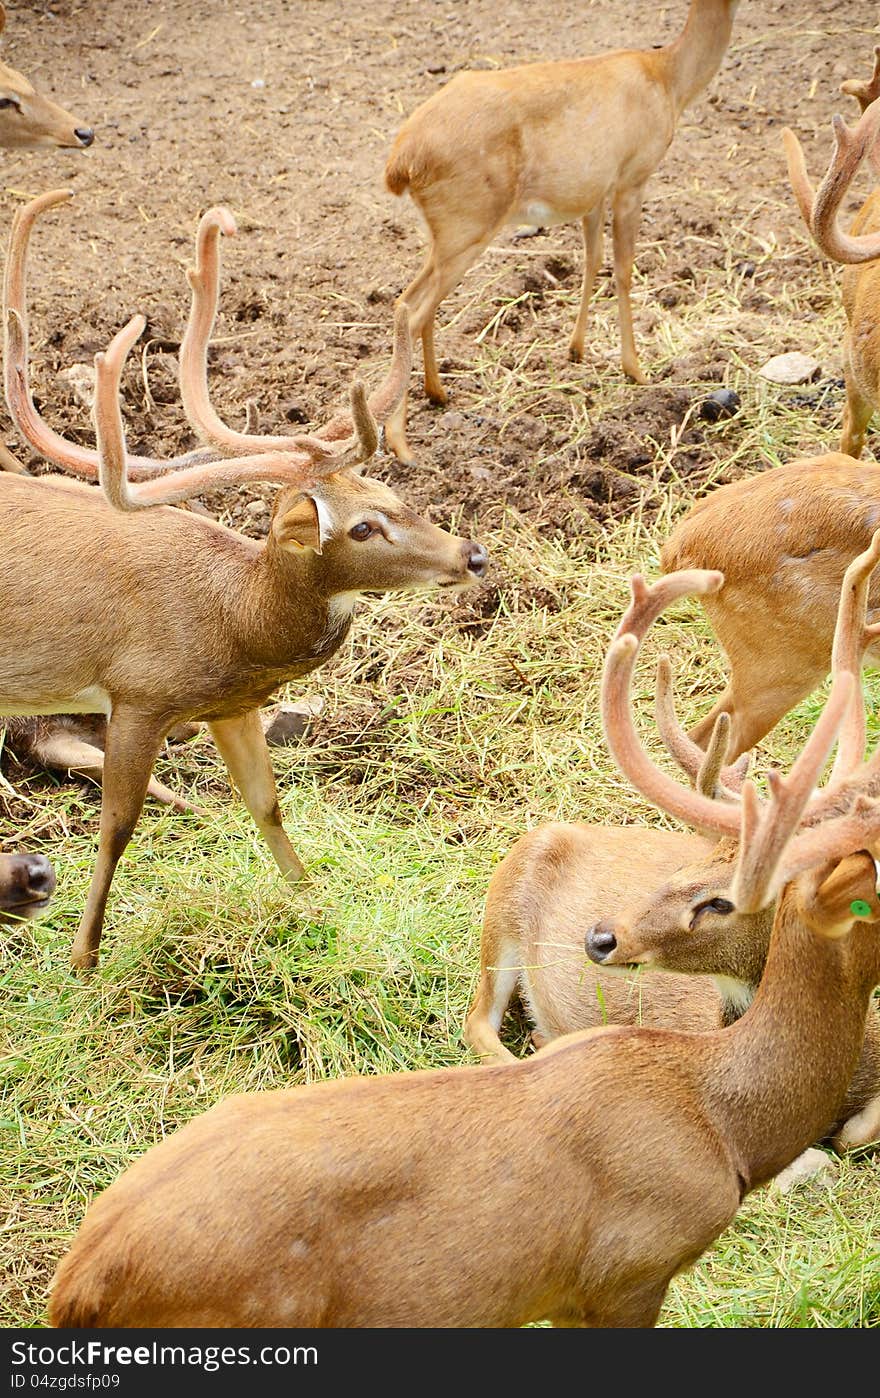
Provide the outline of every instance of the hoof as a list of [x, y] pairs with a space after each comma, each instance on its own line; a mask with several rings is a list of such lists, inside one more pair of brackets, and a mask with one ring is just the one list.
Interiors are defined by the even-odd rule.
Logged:
[[568, 348], [568, 357], [571, 362], [575, 363], [579, 363], [583, 362], [583, 348], [572, 344]]

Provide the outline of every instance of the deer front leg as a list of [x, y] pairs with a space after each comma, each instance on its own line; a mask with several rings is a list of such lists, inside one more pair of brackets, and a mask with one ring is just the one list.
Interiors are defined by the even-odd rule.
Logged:
[[238, 718], [212, 721], [208, 726], [215, 743], [243, 800], [286, 879], [290, 882], [299, 881], [305, 871], [283, 828], [271, 760], [258, 710], [254, 709]]
[[640, 366], [634, 340], [630, 295], [635, 245], [641, 219], [642, 191], [641, 187], [635, 190], [628, 190], [618, 195], [613, 205], [613, 241], [614, 269], [621, 340], [621, 356], [623, 370], [626, 376], [643, 385], [647, 380]]
[[589, 303], [602, 258], [602, 251], [605, 210], [604, 200], [582, 219], [582, 229], [585, 259], [583, 276], [581, 300], [578, 316], [569, 344], [569, 358], [575, 362], [580, 362], [583, 357]]
[[116, 867], [132, 835], [143, 805], [153, 765], [163, 740], [167, 725], [164, 718], [145, 714], [125, 706], [115, 707], [108, 721], [103, 764], [102, 802], [98, 854], [86, 905], [71, 952], [71, 965], [76, 970], [87, 970], [96, 966], [108, 894]]

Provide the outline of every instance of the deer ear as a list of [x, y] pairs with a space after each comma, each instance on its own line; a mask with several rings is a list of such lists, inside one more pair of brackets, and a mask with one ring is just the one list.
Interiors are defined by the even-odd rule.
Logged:
[[880, 897], [877, 890], [878, 869], [871, 855], [866, 850], [843, 858], [818, 887], [812, 899], [812, 921], [817, 921], [822, 931], [830, 937], [843, 936], [856, 920], [872, 923], [880, 921]]
[[320, 554], [322, 550], [322, 539], [320, 513], [316, 502], [310, 495], [302, 495], [292, 506], [276, 516], [272, 524], [272, 531], [280, 546], [293, 552], [311, 549]]

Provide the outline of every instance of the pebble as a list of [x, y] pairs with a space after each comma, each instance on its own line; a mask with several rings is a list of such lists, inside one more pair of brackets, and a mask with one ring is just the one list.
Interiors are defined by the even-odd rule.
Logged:
[[799, 352], [790, 352], [775, 356], [765, 363], [758, 372], [760, 377], [771, 382], [783, 385], [791, 385], [811, 382], [821, 374], [821, 364], [815, 359]]
[[699, 417], [710, 422], [715, 422], [722, 418], [732, 417], [737, 413], [741, 405], [741, 399], [735, 391], [726, 388], [722, 388], [712, 392], [702, 402], [699, 409]]
[[259, 499], [248, 502], [245, 508], [247, 513], [254, 517], [260, 517], [269, 513], [269, 507], [266, 501]]

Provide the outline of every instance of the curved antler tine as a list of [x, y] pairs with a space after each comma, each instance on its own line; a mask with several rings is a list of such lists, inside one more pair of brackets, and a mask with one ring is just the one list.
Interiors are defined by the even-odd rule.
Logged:
[[873, 52], [874, 63], [871, 78], [867, 80], [852, 79], [843, 81], [840, 85], [840, 91], [857, 99], [863, 112], [869, 105], [880, 96], [880, 45], [874, 47]]
[[[46, 459], [82, 478], [94, 481], [98, 480], [98, 456], [94, 451], [78, 446], [58, 434], [43, 421], [34, 404], [30, 389], [28, 371], [27, 258], [31, 233], [36, 220], [47, 210], [69, 202], [74, 195], [70, 190], [58, 189], [42, 194], [17, 210], [11, 227], [4, 278], [4, 381], [6, 401], [12, 420], [24, 439]], [[129, 470], [133, 479], [148, 478], [179, 466], [206, 460], [206, 453], [202, 451], [164, 462], [136, 456], [129, 460]]]
[[782, 132], [782, 140], [788, 168], [789, 180], [805, 224], [811, 233], [815, 191], [808, 176], [803, 149], [799, 140], [791, 128], [785, 127]]
[[142, 315], [135, 315], [114, 337], [107, 350], [95, 355], [96, 381], [93, 414], [98, 446], [100, 484], [109, 503], [119, 510], [133, 509], [127, 475], [127, 458], [124, 429], [119, 402], [119, 388], [123, 366], [130, 350], [145, 328], [146, 321]]
[[364, 386], [360, 381], [353, 381], [350, 391], [354, 436], [340, 442], [330, 441], [316, 434], [303, 434], [293, 439], [298, 449], [304, 451], [317, 467], [327, 466], [325, 474], [361, 464], [371, 458], [378, 448], [378, 429], [369, 407]]
[[[846, 671], [860, 677], [865, 650], [873, 638], [865, 626], [870, 581], [880, 559], [880, 529], [874, 533], [870, 546], [854, 559], [847, 569], [843, 580], [833, 643], [831, 668], [833, 675]], [[826, 792], [849, 775], [863, 759], [866, 736], [866, 722], [863, 689], [858, 683], [851, 707], [842, 726], [838, 751]]]
[[722, 712], [717, 717], [706, 749], [696, 775], [695, 788], [702, 795], [716, 799], [732, 799], [732, 794], [725, 790], [720, 780], [723, 765], [729, 741], [731, 722], [729, 713]]
[[880, 257], [880, 234], [854, 236], [843, 233], [836, 222], [840, 204], [861, 161], [866, 153], [874, 150], [880, 130], [880, 98], [867, 107], [855, 127], [848, 128], [840, 115], [834, 115], [832, 122], [836, 148], [827, 172], [813, 200], [810, 227], [818, 247], [835, 261], [846, 264], [858, 264]]
[[[662, 655], [658, 661], [655, 694], [655, 719], [658, 731], [669, 753], [701, 793], [708, 796], [714, 795], [718, 799], [734, 799], [742, 783], [741, 760], [729, 767], [722, 766], [726, 748], [721, 748], [712, 788], [699, 785], [699, 775], [708, 753], [692, 740], [682, 726], [675, 710], [671, 661], [668, 655]], [[729, 736], [729, 715], [723, 715], [727, 721], [722, 731]], [[717, 724], [709, 745], [716, 741]]]
[[640, 643], [652, 622], [673, 601], [685, 595], [709, 595], [719, 590], [724, 581], [722, 573], [700, 570], [682, 570], [669, 574], [649, 588], [640, 574], [631, 579], [632, 601], [618, 627], [606, 657], [601, 690], [601, 709], [606, 740], [614, 760], [633, 786], [661, 809], [692, 825], [721, 834], [737, 835], [740, 825], [738, 811], [728, 803], [710, 800], [700, 793], [681, 786], [653, 763], [643, 749], [635, 729], [631, 709], [631, 680]]
[[824, 709], [788, 777], [784, 778], [775, 770], [768, 773], [770, 800], [758, 814], [754, 808], [751, 781], [744, 783], [739, 856], [730, 896], [739, 912], [756, 913], [771, 903], [782, 885], [791, 877], [791, 865], [783, 859], [789, 844], [797, 845], [796, 830], [837, 736], [838, 730], [852, 701], [856, 680], [852, 673], [844, 671], [836, 676]]

